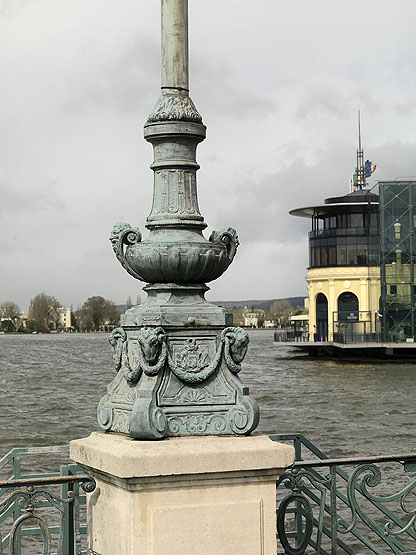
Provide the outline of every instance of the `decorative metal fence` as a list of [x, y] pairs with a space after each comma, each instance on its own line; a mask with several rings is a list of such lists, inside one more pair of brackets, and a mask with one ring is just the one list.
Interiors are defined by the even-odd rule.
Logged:
[[[401, 472], [416, 472], [416, 454], [353, 459], [330, 459], [302, 435], [289, 434], [269, 436], [275, 441], [290, 441], [294, 443], [296, 461], [293, 467], [280, 476], [277, 486], [277, 503], [278, 553], [289, 555], [300, 555], [307, 553], [330, 555], [343, 553], [360, 555], [393, 553], [398, 554], [416, 554], [416, 480]], [[310, 460], [301, 460], [304, 453]]]
[[[270, 435], [273, 441], [289, 441], [294, 444], [296, 463], [280, 476], [277, 486], [277, 508], [278, 554], [292, 555], [315, 554], [331, 555], [344, 553], [359, 555], [375, 554], [382, 555], [387, 553], [416, 555], [416, 481], [407, 473], [416, 472], [416, 454], [354, 459], [330, 459], [301, 434]], [[24, 472], [23, 463], [28, 456], [49, 457], [53, 463], [58, 457], [68, 459], [68, 446], [11, 450], [0, 462], [0, 477], [7, 473], [7, 480], [0, 481], [0, 555], [86, 555], [85, 537], [87, 531], [85, 509], [85, 491], [94, 491], [95, 482], [76, 464], [60, 465], [60, 472], [40, 472], [36, 474]]]
[[69, 459], [69, 450], [67, 445], [57, 447], [23, 448], [14, 449], [0, 460], [0, 476], [7, 476], [6, 480], [0, 481], [0, 555], [42, 554], [43, 555], [81, 555], [86, 553], [82, 536], [86, 536], [86, 525], [81, 523], [85, 518], [82, 510], [85, 506], [85, 492], [92, 492], [95, 487], [94, 481], [76, 464], [61, 465], [59, 473], [53, 472], [25, 473], [23, 468], [28, 456], [35, 456], [37, 461], [46, 457], [51, 461], [61, 458]]
[[379, 319], [378, 313], [370, 311], [347, 310], [333, 312], [333, 341], [339, 343], [355, 343], [382, 342], [381, 323]]
[[280, 330], [275, 330], [274, 335], [274, 342], [310, 342], [309, 336], [309, 332], [307, 331], [296, 330], [296, 331], [292, 329], [288, 330], [284, 329], [278, 329]]

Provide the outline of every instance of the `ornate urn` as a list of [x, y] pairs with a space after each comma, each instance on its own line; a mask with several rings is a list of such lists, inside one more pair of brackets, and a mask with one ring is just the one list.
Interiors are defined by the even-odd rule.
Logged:
[[140, 230], [125, 223], [117, 223], [113, 228], [110, 238], [116, 257], [128, 273], [137, 279], [146, 282], [147, 302], [126, 311], [121, 317], [121, 324], [110, 336], [116, 376], [98, 405], [98, 422], [104, 430], [124, 433], [140, 439], [160, 439], [168, 436], [222, 434], [248, 434], [257, 427], [259, 416], [258, 406], [238, 377], [249, 341], [247, 332], [241, 328], [232, 326], [232, 316], [223, 309], [205, 300], [206, 283], [219, 278], [232, 262], [239, 244], [236, 231], [229, 227], [212, 233], [208, 240], [202, 234], [206, 224], [198, 206], [196, 174], [199, 167], [196, 161], [196, 147], [206, 137], [206, 128], [189, 95], [188, 74], [188, 0], [161, 0], [162, 18], [162, 92], [144, 127], [144, 138], [153, 145], [154, 161], [151, 167], [154, 173], [153, 205], [145, 226], [151, 231], [144, 241]]

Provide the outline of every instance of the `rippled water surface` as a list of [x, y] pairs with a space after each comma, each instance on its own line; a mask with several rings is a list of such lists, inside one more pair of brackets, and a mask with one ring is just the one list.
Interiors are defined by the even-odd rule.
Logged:
[[[414, 407], [416, 396], [416, 363], [354, 362], [343, 362], [302, 357], [296, 352], [273, 343], [273, 331], [250, 331], [250, 346], [241, 374], [242, 380], [259, 403], [261, 410], [261, 420], [258, 431], [266, 434], [277, 433], [301, 432], [331, 456], [352, 456], [415, 452]], [[96, 405], [114, 376], [108, 334], [62, 334], [58, 335], [0, 335], [0, 384], [1, 404], [0, 457], [13, 447], [59, 445], [68, 443], [71, 439], [85, 436], [98, 428], [96, 421]]]
[[[260, 425], [256, 433], [302, 433], [331, 457], [370, 456], [416, 452], [414, 426], [414, 404], [416, 396], [416, 367], [415, 363], [344, 362], [309, 358], [273, 342], [273, 331], [250, 331], [250, 346], [241, 374], [242, 380], [259, 403], [261, 411]], [[14, 447], [65, 445], [72, 439], [85, 436], [98, 428], [96, 421], [96, 406], [115, 374], [107, 334], [56, 335], [0, 335], [0, 389], [1, 401], [0, 458]], [[57, 471], [60, 463], [68, 463], [66, 455], [51, 454], [40, 456], [36, 454], [22, 459], [22, 472]], [[384, 495], [398, 491], [408, 483], [410, 477], [396, 466], [383, 469], [383, 488], [377, 492]], [[38, 538], [24, 538], [22, 552], [32, 555], [39, 555], [43, 548]], [[9, 477], [11, 469], [9, 463], [0, 473], [0, 480]], [[350, 512], [338, 512], [349, 521]], [[57, 524], [56, 514], [50, 514], [51, 522]], [[367, 552], [358, 546], [358, 553]], [[372, 537], [377, 546], [380, 541]], [[86, 520], [83, 512], [80, 520]], [[9, 527], [13, 524], [10, 516]]]

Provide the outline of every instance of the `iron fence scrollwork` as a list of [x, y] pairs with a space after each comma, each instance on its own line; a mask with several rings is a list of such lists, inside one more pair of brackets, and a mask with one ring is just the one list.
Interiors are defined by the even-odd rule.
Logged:
[[[49, 473], [24, 475], [21, 471], [21, 456], [29, 454], [47, 454], [49, 449], [54, 453], [67, 454], [68, 448], [66, 446], [61, 448], [40, 448], [14, 449], [0, 460], [0, 470], [5, 471], [6, 465], [12, 465], [13, 474], [7, 481], [0, 481], [0, 555], [14, 555], [41, 551], [42, 555], [83, 555], [81, 538], [87, 531], [80, 515], [80, 505], [85, 505], [85, 495], [80, 492], [91, 493], [95, 488], [95, 481], [84, 473], [81, 467], [72, 463], [61, 466], [59, 473]], [[28, 536], [37, 541], [36, 546], [28, 546], [29, 551], [23, 549], [22, 539]]]
[[[271, 435], [274, 441], [294, 441], [296, 462], [280, 476], [277, 485], [277, 513], [278, 552], [287, 555], [301, 555], [308, 553], [331, 555], [342, 553], [361, 555], [390, 553], [416, 555], [416, 479], [409, 481], [397, 472], [397, 464], [403, 465], [406, 474], [416, 471], [416, 454], [354, 459], [330, 459], [301, 434]], [[67, 448], [41, 448], [15, 449], [0, 460], [0, 471], [9, 463], [13, 468], [13, 476], [8, 480], [0, 483], [0, 530], [8, 525], [8, 533], [0, 538], [0, 555], [6, 555], [4, 549], [8, 547], [7, 555], [22, 555], [21, 540], [26, 534], [41, 538], [43, 555], [52, 555], [52, 535], [56, 535], [57, 555], [84, 555], [80, 540], [86, 533], [86, 525], [80, 512], [80, 506], [85, 504], [85, 497], [81, 492], [93, 492], [96, 484], [79, 466], [71, 463], [61, 466], [60, 474], [21, 475], [20, 459], [23, 454], [47, 453], [51, 449], [67, 454]], [[401, 487], [394, 487], [394, 493], [387, 493], [384, 483], [388, 482], [390, 487], [393, 480], [402, 482]], [[59, 524], [50, 524], [51, 510], [58, 514]], [[314, 460], [301, 460], [306, 450], [310, 459], [313, 454]], [[60, 485], [60, 495], [51, 489]], [[391, 464], [395, 464], [396, 470], [389, 470]]]
[[[416, 554], [416, 478], [406, 485], [407, 480], [391, 467], [391, 463], [403, 465], [406, 472], [416, 472], [416, 454], [354, 459], [326, 459], [322, 452], [316, 449], [317, 460], [297, 460], [295, 464], [280, 476], [277, 485], [278, 506], [277, 511], [278, 552], [287, 555], [302, 555], [306, 553], [335, 555], [341, 553], [359, 555], [392, 553], [397, 554]], [[313, 451], [313, 445], [300, 435], [280, 437], [295, 440], [296, 459], [300, 459], [302, 441], [305, 440], [308, 450]], [[405, 483], [391, 494], [391, 478]], [[349, 475], [343, 468], [353, 468]], [[388, 464], [382, 473], [382, 464]], [[277, 441], [279, 436], [272, 436]], [[285, 489], [291, 492], [284, 494]]]

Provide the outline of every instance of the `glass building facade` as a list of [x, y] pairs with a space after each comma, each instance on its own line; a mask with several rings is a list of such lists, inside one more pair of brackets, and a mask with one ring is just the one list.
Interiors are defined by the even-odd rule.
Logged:
[[312, 230], [309, 234], [309, 268], [317, 268], [335, 266], [379, 266], [380, 240], [378, 214], [378, 195], [366, 194], [368, 202], [363, 202], [362, 196], [352, 194], [332, 199], [326, 199], [324, 206], [316, 207], [312, 215]]
[[378, 183], [378, 195], [364, 188], [347, 195], [326, 199], [322, 205], [293, 209], [290, 214], [311, 219], [312, 225], [309, 234], [309, 264], [307, 278], [308, 288], [310, 341], [332, 341], [340, 343], [416, 343], [416, 294], [415, 271], [416, 243], [416, 180], [397, 180]]
[[387, 342], [414, 342], [416, 337], [415, 321], [416, 292], [414, 267], [416, 250], [416, 212], [415, 208], [416, 198], [416, 181], [379, 182], [380, 204], [380, 238], [381, 302], [382, 327], [383, 339]]

